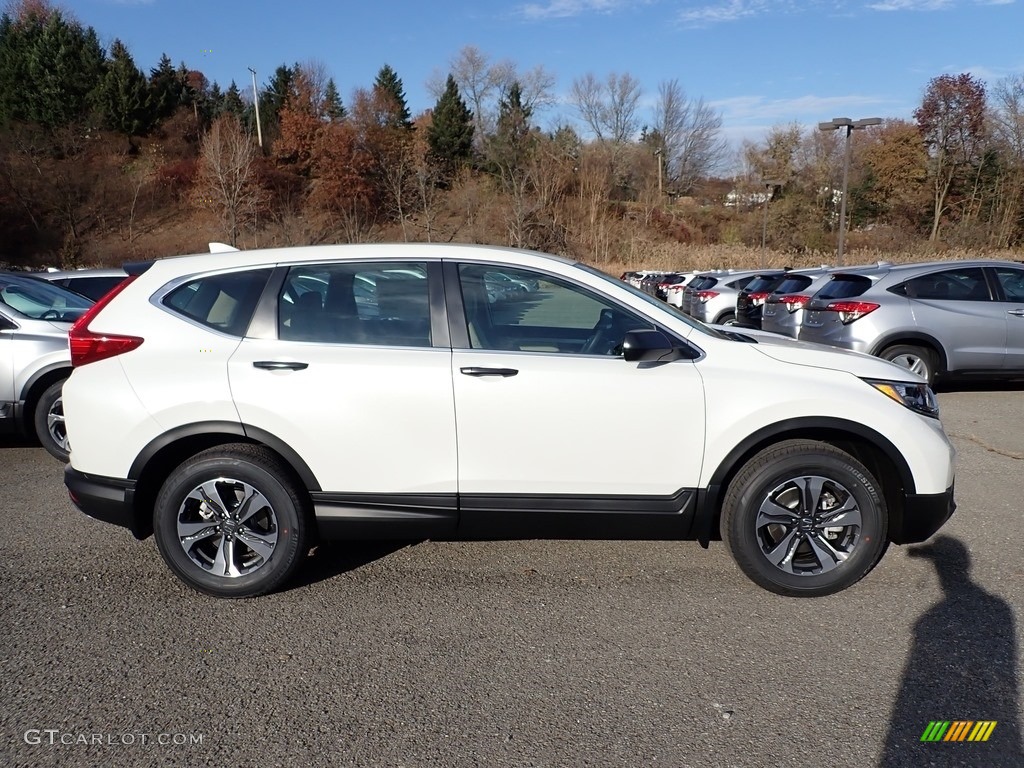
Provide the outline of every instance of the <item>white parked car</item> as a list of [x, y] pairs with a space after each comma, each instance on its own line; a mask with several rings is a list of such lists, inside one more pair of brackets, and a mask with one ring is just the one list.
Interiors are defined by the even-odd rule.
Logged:
[[[71, 457], [65, 476], [72, 500], [85, 513], [155, 539], [170, 570], [195, 589], [225, 598], [263, 594], [287, 581], [317, 539], [581, 537], [723, 540], [741, 569], [760, 586], [787, 596], [823, 596], [853, 585], [873, 568], [889, 544], [922, 541], [940, 528], [953, 512], [954, 457], [929, 386], [909, 371], [875, 357], [794, 342], [772, 334], [734, 333], [690, 321], [658, 301], [597, 270], [559, 257], [505, 248], [430, 244], [314, 246], [164, 258], [129, 270], [133, 275], [87, 313], [69, 332], [74, 371], [63, 389]], [[689, 412], [686, 441], [660, 434], [642, 420], [620, 417], [641, 402], [684, 402]], [[496, 303], [487, 300], [487, 274], [496, 270], [524, 282], [536, 281], [537, 290]], [[372, 292], [355, 301], [360, 275], [385, 273]]]

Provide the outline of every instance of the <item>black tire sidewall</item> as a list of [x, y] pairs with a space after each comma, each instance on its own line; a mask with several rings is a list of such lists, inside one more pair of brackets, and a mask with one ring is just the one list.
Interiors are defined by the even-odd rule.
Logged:
[[[198, 591], [218, 597], [247, 597], [263, 594], [275, 588], [291, 574], [297, 564], [305, 532], [302, 513], [285, 484], [275, 473], [258, 462], [234, 456], [211, 456], [185, 463], [170, 475], [159, 492], [154, 508], [154, 532], [159, 551], [170, 569], [184, 582]], [[267, 562], [251, 574], [231, 578], [214, 576], [193, 563], [181, 546], [177, 535], [176, 520], [178, 511], [186, 496], [201, 483], [223, 476], [248, 483], [266, 497], [277, 516], [278, 540], [273, 553]]]
[[60, 447], [52, 438], [49, 431], [48, 418], [49, 412], [55, 402], [61, 397], [63, 385], [66, 379], [62, 379], [49, 385], [43, 392], [36, 403], [33, 414], [33, 425], [36, 437], [42, 446], [53, 456], [59, 460], [67, 462], [70, 455]]
[[[859, 581], [877, 563], [885, 549], [887, 541], [887, 512], [880, 489], [865, 468], [856, 463], [828, 453], [808, 451], [773, 461], [767, 456], [745, 479], [737, 478], [744, 484], [734, 508], [725, 520], [724, 533], [734, 558], [747, 575], [760, 585], [777, 593], [791, 595], [820, 596], [840, 591]], [[810, 575], [787, 574], [767, 560], [762, 553], [755, 526], [756, 517], [761, 503], [772, 490], [788, 480], [801, 475], [816, 475], [835, 480], [852, 493], [861, 512], [862, 518], [860, 537], [850, 557], [838, 567], [824, 574]]]

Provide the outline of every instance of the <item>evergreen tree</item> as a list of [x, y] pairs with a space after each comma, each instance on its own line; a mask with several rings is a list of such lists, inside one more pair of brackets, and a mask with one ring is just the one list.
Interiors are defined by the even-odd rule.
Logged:
[[171, 116], [182, 101], [184, 83], [167, 55], [163, 54], [157, 66], [150, 70], [149, 85], [151, 102], [156, 118], [161, 120]]
[[461, 97], [454, 77], [449, 73], [446, 83], [446, 87], [433, 109], [432, 123], [427, 132], [427, 139], [432, 159], [440, 168], [445, 176], [451, 176], [463, 164], [471, 158], [474, 127], [471, 112]]
[[346, 111], [343, 105], [335, 83], [333, 78], [329, 78], [326, 84], [324, 94], [324, 113], [328, 120], [332, 122], [336, 122], [344, 119], [346, 115]]
[[220, 116], [225, 110], [225, 97], [220, 88], [219, 84], [215, 81], [209, 89], [206, 97], [204, 113], [207, 119], [211, 121]]
[[0, 21], [0, 121], [16, 120], [35, 123], [51, 128], [86, 120], [96, 105], [98, 86], [103, 82], [105, 55], [93, 28], [83, 28], [77, 23], [66, 20], [60, 11], [44, 8], [41, 12], [32, 11], [15, 21], [6, 15]]
[[407, 104], [402, 82], [395, 71], [386, 63], [378, 73], [374, 83], [374, 91], [385, 97], [390, 106], [390, 113], [387, 117], [386, 124], [390, 127], [397, 127], [412, 128], [411, 117]]
[[237, 117], [241, 117], [244, 111], [244, 106], [239, 89], [233, 80], [225, 93], [223, 101], [223, 113], [232, 114]]
[[148, 131], [154, 121], [154, 115], [150, 101], [150, 92], [145, 75], [139, 70], [126, 46], [119, 40], [115, 39], [111, 46], [111, 57], [107, 64], [106, 71], [100, 89], [100, 102], [105, 121], [108, 127], [128, 137], [141, 135]]
[[489, 142], [489, 158], [493, 172], [499, 176], [507, 187], [511, 187], [520, 182], [530, 153], [533, 147], [533, 136], [530, 124], [532, 110], [523, 104], [521, 87], [518, 82], [513, 82], [504, 98], [500, 100], [496, 132]]
[[294, 89], [295, 72], [297, 68], [280, 65], [276, 70], [268, 84], [260, 91], [259, 100], [259, 109], [262, 133], [264, 138], [264, 146], [269, 146], [279, 134], [279, 114]]

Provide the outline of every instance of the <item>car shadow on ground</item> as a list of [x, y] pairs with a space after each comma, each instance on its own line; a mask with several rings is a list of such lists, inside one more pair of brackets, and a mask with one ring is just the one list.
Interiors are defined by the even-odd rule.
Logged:
[[321, 542], [309, 554], [293, 580], [286, 586], [284, 591], [289, 591], [311, 585], [357, 569], [384, 558], [404, 548], [421, 543], [423, 540], [396, 540], [392, 541], [333, 541]]
[[[945, 595], [918, 619], [878, 768], [981, 765], [992, 768], [1024, 765], [1020, 727], [1015, 615], [1009, 603], [973, 582], [970, 576], [970, 556], [966, 546], [956, 538], [941, 535], [927, 545], [908, 549], [910, 556], [929, 559], [937, 571]], [[982, 737], [987, 729], [985, 722], [996, 724], [985, 742], [969, 740], [971, 736]]]
[[26, 448], [41, 447], [38, 441], [32, 438], [15, 434], [4, 434], [0, 436], [0, 450], [11, 448]]
[[942, 380], [936, 382], [934, 389], [937, 393], [968, 392], [1007, 392], [1024, 391], [1024, 378], [999, 380], [991, 379], [966, 379]]

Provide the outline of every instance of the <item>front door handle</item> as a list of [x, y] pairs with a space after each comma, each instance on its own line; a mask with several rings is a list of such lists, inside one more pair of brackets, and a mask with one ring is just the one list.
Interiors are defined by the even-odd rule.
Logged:
[[307, 368], [309, 363], [288, 361], [256, 361], [252, 363], [255, 368], [265, 370], [303, 370]]
[[508, 377], [515, 376], [520, 372], [516, 369], [506, 368], [472, 367], [461, 367], [460, 372], [465, 375], [477, 377], [486, 376], [493, 376]]

